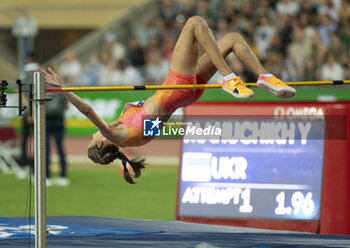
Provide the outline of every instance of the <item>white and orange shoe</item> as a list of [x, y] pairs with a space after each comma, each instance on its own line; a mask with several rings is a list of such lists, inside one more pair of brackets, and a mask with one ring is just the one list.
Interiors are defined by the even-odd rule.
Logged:
[[268, 76], [264, 75], [260, 75], [257, 81], [257, 84], [258, 88], [271, 93], [281, 98], [290, 98], [296, 95], [296, 90], [293, 88], [289, 86], [279, 79], [271, 74]]
[[248, 88], [246, 87], [245, 83], [241, 80], [239, 76], [237, 76], [226, 82], [225, 80], [223, 81], [222, 88], [225, 91], [237, 98], [249, 98], [253, 96], [254, 94], [254, 92]]

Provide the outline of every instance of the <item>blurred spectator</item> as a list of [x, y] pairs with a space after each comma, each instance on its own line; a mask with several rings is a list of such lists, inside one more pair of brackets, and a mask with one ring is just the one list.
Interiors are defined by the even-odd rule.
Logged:
[[175, 4], [174, 0], [162, 0], [161, 3], [161, 17], [165, 22], [168, 26], [169, 25], [175, 20], [178, 10], [177, 12], [176, 3]]
[[280, 54], [284, 55], [284, 51], [283, 49], [281, 37], [278, 35], [274, 35], [272, 41], [271, 40], [271, 45], [269, 49], [267, 50], [269, 51], [273, 50]]
[[246, 36], [247, 39], [252, 39], [253, 35], [254, 37], [255, 27], [251, 18], [247, 18], [243, 17], [244, 18], [240, 18], [237, 22], [237, 31], [241, 33]]
[[183, 10], [181, 12], [183, 16], [184, 16], [186, 20], [190, 17], [196, 14], [196, 1], [194, 0], [184, 0], [183, 3]]
[[325, 15], [330, 17], [334, 22], [338, 22], [339, 18], [339, 14], [340, 6], [337, 7], [335, 3], [337, 1], [329, 0], [325, 0], [325, 4], [321, 4], [318, 8], [318, 13], [321, 15]]
[[[343, 4], [344, 0], [335, 0], [331, 0], [333, 5], [333, 8], [337, 10], [338, 12], [343, 8]], [[348, 0], [345, 0], [346, 1]]]
[[30, 116], [30, 114], [34, 114], [29, 112], [30, 99], [29, 90], [30, 92], [30, 87], [33, 83], [34, 73], [39, 71], [40, 64], [37, 61], [37, 55], [33, 50], [27, 54], [26, 63], [23, 68], [22, 72], [20, 73], [19, 77], [22, 81], [23, 85], [22, 89], [24, 93], [23, 96], [23, 103], [27, 107], [23, 112], [24, 116], [22, 116], [22, 129], [21, 150], [21, 154], [18, 162], [21, 167], [30, 166], [33, 170], [33, 159], [32, 154], [28, 155], [29, 145], [29, 139], [32, 133], [33, 129], [33, 125], [34, 121], [33, 116]]
[[118, 39], [118, 35], [113, 32], [107, 32], [104, 37], [104, 41], [103, 50], [111, 55], [111, 63], [114, 63], [120, 60], [125, 59], [126, 55], [126, 48]]
[[174, 21], [169, 24], [168, 24], [162, 19], [158, 19], [156, 23], [157, 31], [158, 29], [157, 35], [161, 41], [164, 41], [168, 36], [172, 36], [171, 33], [169, 35], [169, 27], [173, 25], [174, 22], [176, 22], [176, 19], [174, 19]]
[[296, 16], [298, 13], [300, 9], [299, 3], [293, 0], [279, 0], [276, 5], [276, 10], [278, 15], [279, 14], [281, 16], [285, 15], [290, 16]]
[[172, 24], [169, 28], [170, 28], [170, 30], [169, 35], [177, 40], [180, 35], [181, 32], [184, 25], [186, 21], [185, 19], [181, 18], [177, 18]]
[[350, 80], [350, 63], [347, 68], [345, 78], [346, 80]]
[[337, 30], [337, 26], [336, 25], [328, 15], [326, 15], [322, 14], [324, 15], [319, 15], [319, 21], [320, 23], [317, 29], [318, 32], [323, 43], [328, 46], [330, 45], [330, 34], [336, 31]]
[[221, 18], [225, 19], [228, 25], [232, 27], [233, 26], [234, 26], [235, 19], [238, 13], [238, 12], [236, 9], [235, 1], [233, 0], [224, 0], [224, 1], [221, 8], [220, 13]]
[[311, 23], [310, 18], [306, 13], [300, 13], [299, 18], [298, 24], [300, 28], [303, 32], [303, 34], [305, 37], [305, 41], [309, 43], [310, 45], [312, 42], [312, 38], [314, 35], [316, 31], [314, 27], [313, 27]]
[[176, 44], [176, 39], [170, 36], [168, 36], [164, 42], [162, 48], [162, 52], [165, 58], [169, 61], [170, 61], [172, 54]]
[[128, 54], [127, 58], [131, 65], [142, 71], [145, 64], [145, 59], [144, 52], [142, 48], [138, 42], [135, 38], [131, 38], [129, 42], [129, 47]]
[[145, 55], [148, 58], [150, 54], [157, 53], [161, 52], [161, 42], [159, 37], [158, 36], [154, 36], [150, 38], [148, 46], [145, 49], [146, 52]]
[[[242, 33], [246, 36], [250, 37], [254, 35], [254, 25], [253, 21], [256, 21], [255, 16], [253, 12], [253, 9], [251, 0], [247, 0], [249, 1], [243, 1], [241, 5], [240, 10], [238, 13], [238, 17], [236, 23], [238, 31]], [[269, 18], [268, 16], [265, 17]]]
[[142, 78], [140, 74], [137, 69], [133, 66], [126, 63], [125, 60], [119, 60], [116, 65], [116, 69], [112, 70], [110, 77], [111, 77], [111, 82], [115, 85], [138, 85], [142, 84]]
[[222, 18], [221, 17], [218, 21], [217, 26], [217, 30], [214, 32], [216, 40], [219, 40], [220, 39], [230, 31], [226, 19]]
[[136, 37], [139, 43], [142, 47], [146, 47], [148, 45], [150, 38], [156, 36], [158, 33], [158, 31], [151, 16], [144, 16], [142, 25], [140, 26], [136, 33]]
[[304, 70], [302, 80], [305, 81], [312, 81], [317, 80], [317, 76], [316, 78], [317, 72], [316, 74], [317, 70], [316, 64], [312, 56], [307, 56], [305, 60], [305, 65], [303, 69]]
[[59, 68], [60, 74], [62, 77], [63, 81], [67, 82], [68, 83], [75, 83], [77, 78], [80, 76], [81, 70], [81, 64], [78, 60], [77, 61], [73, 52], [68, 52], [65, 56], [63, 61]]
[[197, 5], [196, 4], [197, 9], [196, 14], [200, 16], [206, 20], [209, 26], [213, 27], [215, 24], [217, 20], [217, 16], [218, 17], [214, 10], [210, 8], [209, 1], [210, 0], [200, 0], [196, 1]]
[[311, 24], [311, 25], [315, 25], [315, 24], [317, 17], [317, 5], [312, 2], [314, 1], [310, 0], [302, 0], [304, 1], [300, 1], [300, 10], [299, 14], [307, 16]]
[[285, 70], [284, 65], [284, 58], [281, 52], [280, 52], [276, 49], [270, 49], [267, 54], [266, 60], [264, 65], [267, 71], [269, 71], [269, 72], [277, 77], [282, 78], [282, 72]]
[[285, 55], [287, 51], [287, 48], [289, 44], [292, 40], [293, 32], [293, 18], [290, 17], [290, 16], [284, 15], [286, 16], [282, 16], [282, 26], [278, 35], [281, 37], [281, 41], [283, 53]]
[[252, 19], [253, 17], [253, 8], [252, 1], [250, 0], [246, 0], [241, 2], [240, 11], [238, 13], [240, 17], [241, 18], [245, 18]]
[[165, 80], [168, 73], [169, 67], [169, 61], [162, 57], [162, 55], [158, 52], [157, 54], [156, 52], [148, 55], [148, 59], [147, 57], [148, 62], [146, 66], [146, 78], [147, 84], [160, 84]]
[[343, 0], [342, 3], [341, 10], [340, 8], [339, 13], [341, 21], [346, 22], [346, 20], [349, 20], [350, 16], [350, 0]]
[[342, 80], [344, 77], [344, 70], [342, 66], [336, 60], [336, 58], [333, 53], [329, 52], [328, 53], [326, 58], [326, 62], [321, 66], [320, 71], [320, 79], [323, 80]]
[[97, 54], [92, 54], [90, 57], [89, 62], [84, 66], [80, 81], [84, 83], [86, 84], [84, 85], [94, 86], [98, 85], [101, 72], [102, 72], [103, 66], [101, 63]]
[[347, 47], [350, 47], [350, 17], [347, 18], [343, 19], [342, 19], [340, 23], [338, 33], [339, 37], [344, 45]]
[[113, 74], [115, 67], [112, 63], [108, 63], [103, 65], [99, 80], [99, 83], [102, 85], [114, 85], [113, 78]]
[[313, 56], [314, 59], [318, 66], [320, 62], [324, 61], [326, 54], [328, 50], [328, 47], [322, 42], [318, 33], [317, 31], [312, 38]]
[[212, 9], [212, 12], [213, 10], [216, 16], [217, 17], [218, 17], [220, 8], [222, 3], [222, 0], [209, 0], [209, 5], [210, 9]]
[[346, 67], [348, 63], [348, 59], [347, 48], [344, 44], [342, 44], [340, 39], [336, 33], [332, 33], [330, 36], [330, 42], [331, 40], [330, 46], [328, 50], [330, 53], [334, 54], [337, 59], [342, 66]]
[[98, 81], [100, 85], [108, 85], [112, 84], [111, 81], [111, 74], [114, 66], [113, 65], [110, 61], [111, 61], [111, 57], [109, 53], [107, 51], [103, 50], [102, 51], [100, 57], [100, 59], [102, 67], [101, 72], [100, 72]]
[[312, 54], [312, 48], [311, 43], [307, 42], [305, 38], [304, 31], [299, 28], [295, 28], [293, 34], [293, 39], [291, 43], [289, 45], [287, 49], [288, 51], [287, 53], [294, 65], [297, 73], [297, 78], [301, 80], [303, 75], [306, 57], [311, 56]]
[[290, 82], [292, 81], [296, 81], [297, 79], [297, 73], [294, 66], [292, 61], [287, 57], [285, 57], [283, 61], [284, 65], [284, 69], [285, 70], [281, 71], [281, 77], [282, 81]]
[[270, 1], [268, 0], [262, 0], [258, 1], [258, 6], [254, 11], [254, 22], [256, 23], [261, 16], [266, 16], [271, 20], [275, 20], [275, 15], [276, 15], [274, 10], [270, 5]]
[[259, 55], [263, 58], [267, 57], [266, 56], [266, 53], [271, 44], [273, 37], [274, 36], [276, 32], [276, 28], [270, 24], [270, 22], [267, 16], [261, 16], [259, 20], [259, 24], [256, 29], [254, 35], [254, 40], [257, 46], [259, 51]]
[[[55, 186], [53, 185], [62, 186], [68, 186], [70, 182], [67, 176], [67, 167], [65, 154], [63, 146], [64, 132], [64, 113], [68, 106], [67, 98], [63, 94], [57, 93], [53, 93], [51, 101], [46, 102], [46, 166], [46, 178], [47, 176], [46, 185], [49, 186]], [[58, 178], [53, 179], [50, 168], [51, 160], [51, 153], [50, 138], [54, 137], [59, 157], [60, 169], [60, 173]]]
[[[139, 71], [143, 82], [160, 83], [164, 80], [171, 57], [175, 43], [187, 19], [196, 14], [207, 20], [213, 31], [216, 39], [220, 39], [224, 34], [231, 32], [238, 32], [242, 34], [255, 53], [269, 70], [286, 81], [301, 80], [319, 80], [321, 75], [321, 69], [328, 53], [333, 53], [336, 57], [337, 63], [346, 68], [349, 63], [350, 43], [350, 0], [252, 0], [243, 1], [229, 0], [160, 0], [160, 12], [158, 17], [144, 16], [141, 24], [135, 32], [130, 34], [131, 38], [128, 42], [128, 46], [113, 52], [112, 48], [117, 40], [115, 33], [107, 33], [105, 37], [106, 42], [101, 49], [100, 61], [101, 69], [98, 83], [102, 85], [125, 83], [124, 80], [119, 81], [122, 70], [115, 68], [115, 60], [122, 59], [127, 61], [129, 65], [123, 61], [125, 68], [134, 67]], [[93, 63], [92, 58], [84, 70], [85, 75], [82, 81], [88, 84], [96, 84], [96, 79], [94, 71], [99, 67]], [[254, 81], [254, 77], [245, 71], [241, 74], [249, 81]], [[219, 73], [211, 82], [217, 80], [222, 81]], [[231, 65], [238, 69], [237, 63], [233, 61]]]

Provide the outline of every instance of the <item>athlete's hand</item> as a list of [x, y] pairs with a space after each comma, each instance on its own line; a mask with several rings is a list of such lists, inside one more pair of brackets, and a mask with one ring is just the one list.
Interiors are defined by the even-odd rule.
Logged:
[[43, 74], [44, 72], [44, 77], [46, 82], [51, 85], [55, 86], [59, 86], [60, 87], [64, 86], [64, 84], [62, 80], [56, 72], [54, 72], [49, 66], [48, 71], [46, 71], [40, 68], [39, 69]]

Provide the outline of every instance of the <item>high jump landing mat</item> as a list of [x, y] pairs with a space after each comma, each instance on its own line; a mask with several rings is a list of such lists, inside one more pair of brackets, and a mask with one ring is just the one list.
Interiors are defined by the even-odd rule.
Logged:
[[[51, 248], [66, 247], [82, 248], [89, 247], [170, 247], [174, 248], [179, 247], [204, 248], [227, 247], [257, 247], [262, 248], [277, 247], [286, 248], [296, 247], [300, 248], [307, 247], [350, 247], [350, 236], [344, 235], [325, 235], [300, 232], [280, 231], [262, 229], [238, 227], [213, 225], [188, 223], [179, 221], [167, 221], [113, 218], [103, 217], [80, 216], [53, 216], [47, 218], [47, 226], [48, 230], [47, 243], [47, 247]], [[34, 233], [34, 226], [30, 224], [30, 220], [23, 218], [0, 218], [0, 247], [30, 247], [34, 247], [34, 235], [28, 233]]]

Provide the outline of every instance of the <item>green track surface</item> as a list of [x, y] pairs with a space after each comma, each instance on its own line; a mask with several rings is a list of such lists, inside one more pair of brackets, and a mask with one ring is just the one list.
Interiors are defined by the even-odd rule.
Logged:
[[[118, 166], [102, 166], [86, 165], [85, 169], [80, 166], [72, 167], [69, 171], [69, 176], [71, 183], [69, 187], [61, 187], [55, 186], [47, 187], [47, 216], [68, 215], [80, 215], [113, 217], [147, 219], [169, 220], [174, 219], [175, 213], [175, 207], [177, 176], [177, 166], [155, 166], [147, 168], [139, 179], [137, 179], [138, 184], [132, 185], [126, 183], [120, 174]], [[27, 200], [29, 195], [29, 180], [17, 180], [14, 175], [5, 175], [0, 172], [0, 217], [21, 217], [29, 215], [29, 205]], [[32, 185], [31, 215], [34, 216], [34, 185]]]

